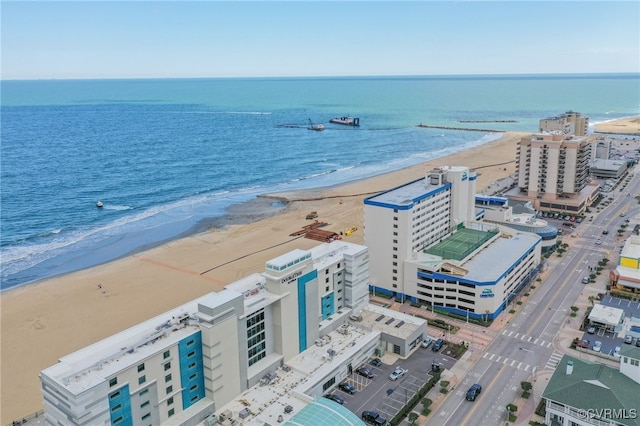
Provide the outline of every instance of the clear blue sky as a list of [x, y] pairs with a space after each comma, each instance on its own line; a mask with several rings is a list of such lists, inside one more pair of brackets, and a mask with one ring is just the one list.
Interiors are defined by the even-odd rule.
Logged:
[[293, 1], [283, 2], [153, 1], [2, 1], [1, 19], [2, 79], [71, 78], [207, 77], [308, 76], [481, 74], [640, 72], [640, 1], [492, 1], [332, 2]]

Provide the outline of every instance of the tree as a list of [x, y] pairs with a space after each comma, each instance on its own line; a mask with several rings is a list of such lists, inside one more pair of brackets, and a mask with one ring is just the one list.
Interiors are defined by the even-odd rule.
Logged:
[[411, 412], [410, 414], [409, 412], [408, 418], [410, 422], [411, 425], [415, 425], [415, 423], [419, 416], [417, 413], [413, 412]]
[[[521, 383], [521, 387], [523, 391], [528, 391], [532, 389], [532, 385], [530, 382], [526, 381], [522, 381]], [[516, 410], [511, 410], [514, 411]]]
[[588, 297], [588, 299], [592, 306], [594, 306], [594, 303], [595, 297], [592, 295]]

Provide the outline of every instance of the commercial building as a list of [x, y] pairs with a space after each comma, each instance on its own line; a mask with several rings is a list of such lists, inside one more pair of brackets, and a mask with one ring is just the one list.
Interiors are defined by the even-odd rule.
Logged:
[[588, 316], [589, 324], [594, 326], [604, 331], [615, 333], [620, 332], [623, 328], [625, 317], [625, 310], [600, 304], [595, 304]]
[[584, 136], [588, 135], [589, 117], [577, 112], [568, 111], [563, 114], [556, 116], [546, 118], [539, 120], [539, 131], [542, 132], [557, 131], [566, 134], [573, 134], [577, 136]]
[[409, 300], [474, 318], [494, 318], [503, 310], [519, 289], [532, 279], [540, 263], [541, 237], [494, 224], [476, 222], [475, 202], [475, 172], [465, 167], [441, 167], [431, 171], [423, 178], [389, 190], [365, 199], [365, 243], [369, 247], [371, 287], [373, 291], [390, 295], [401, 301]]
[[640, 348], [624, 344], [620, 351], [620, 367], [617, 369], [600, 363], [596, 363], [564, 355], [554, 372], [542, 395], [545, 405], [545, 424], [552, 426], [640, 426]]
[[[252, 275], [228, 285], [223, 291], [206, 295], [62, 358], [57, 364], [42, 371], [40, 375], [44, 399], [46, 425], [89, 425], [102, 424], [125, 425], [179, 425], [196, 424], [212, 416], [216, 409], [230, 402], [246, 389], [271, 381], [273, 373], [306, 349], [320, 347], [331, 334], [341, 330], [350, 316], [363, 310], [368, 304], [369, 258], [367, 247], [336, 240], [309, 250], [295, 250], [266, 263], [265, 272]], [[370, 331], [348, 334], [361, 336], [344, 357], [355, 363], [372, 354], [380, 345], [380, 332]], [[333, 370], [346, 371], [347, 365], [333, 366], [319, 382], [321, 392]]]
[[628, 167], [628, 162], [625, 160], [596, 159], [590, 164], [590, 170], [592, 177], [600, 179], [620, 179], [626, 171]]
[[610, 283], [616, 290], [624, 292], [630, 295], [636, 295], [640, 294], [640, 236], [636, 235], [631, 235], [627, 240], [621, 252], [617, 267], [610, 274]]
[[507, 193], [508, 198], [517, 201], [530, 201], [536, 210], [564, 212], [574, 214], [581, 214], [595, 200], [599, 193], [599, 185], [589, 183], [589, 163], [591, 155], [592, 141], [595, 137], [577, 136], [557, 132], [552, 133], [541, 133], [523, 137], [518, 144], [516, 159], [517, 187]]
[[[535, 234], [541, 236], [541, 251], [543, 252], [554, 249], [557, 243], [558, 229], [542, 219], [538, 218], [535, 210], [531, 207], [531, 203], [519, 204], [511, 202], [516, 205], [510, 205], [508, 198], [504, 197], [476, 195], [476, 217], [486, 223], [492, 223], [510, 228], [519, 231]], [[518, 212], [515, 211], [514, 207], [518, 207]]]

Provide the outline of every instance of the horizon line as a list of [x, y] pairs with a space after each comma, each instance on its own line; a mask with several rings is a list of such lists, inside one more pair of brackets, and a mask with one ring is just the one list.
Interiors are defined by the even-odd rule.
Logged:
[[0, 82], [19, 81], [83, 81], [106, 80], [189, 80], [244, 79], [248, 80], [253, 79], [327, 79], [348, 78], [352, 79], [357, 78], [440, 78], [445, 77], [449, 78], [462, 77], [524, 77], [547, 76], [585, 76], [608, 75], [635, 75], [640, 76], [640, 71], [633, 71], [629, 72], [585, 72], [547, 73], [543, 72], [539, 73], [468, 74], [385, 74], [363, 75], [339, 75], [297, 76], [293, 75], [271, 76], [202, 76], [198, 77], [192, 76], [142, 77], [54, 77], [28, 78], [0, 78]]

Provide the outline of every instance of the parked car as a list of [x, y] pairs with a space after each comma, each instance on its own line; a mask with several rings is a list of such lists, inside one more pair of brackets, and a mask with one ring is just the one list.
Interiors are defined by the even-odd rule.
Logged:
[[593, 344], [592, 350], [596, 352], [600, 352], [602, 347], [602, 342], [600, 341], [595, 341], [594, 346]]
[[575, 216], [571, 216], [569, 220], [570, 222], [574, 222], [576, 221], [576, 217]]
[[582, 283], [584, 284], [588, 284], [590, 281], [590, 280], [589, 276], [584, 276], [582, 279]]
[[584, 340], [580, 340], [577, 344], [578, 347], [585, 348], [589, 348], [590, 344], [590, 340], [586, 339], [582, 339]]
[[382, 361], [378, 358], [374, 358], [369, 361], [369, 362], [372, 366], [379, 367], [382, 365]]
[[622, 349], [618, 346], [616, 346], [614, 350], [613, 355], [614, 357], [618, 357], [618, 359], [621, 355], [620, 354], [620, 349]]
[[630, 335], [625, 335], [623, 342], [626, 344], [632, 344], [633, 340], [633, 337]]
[[440, 365], [435, 363], [436, 362], [432, 362], [431, 369], [432, 372], [440, 372], [441, 370], [441, 369]]
[[392, 380], [396, 380], [404, 375], [408, 370], [400, 367], [396, 367], [394, 371], [389, 375], [389, 379]]
[[592, 325], [588, 327], [587, 332], [587, 333], [591, 334], [595, 334], [596, 330], [596, 327]]
[[333, 394], [328, 394], [330, 395], [325, 395], [325, 398], [332, 400], [335, 402], [336, 402], [341, 405], [345, 404], [345, 400], [341, 397], [339, 395]]
[[352, 385], [346, 382], [343, 382], [339, 384], [338, 388], [343, 391], [347, 393], [352, 395], [353, 394], [356, 392], [356, 388]]
[[602, 243], [601, 239], [599, 238], [598, 238], [595, 243], [597, 245], [601, 245]]
[[636, 347], [640, 347], [640, 338], [637, 338], [636, 341], [635, 345]]
[[432, 348], [432, 351], [438, 352], [442, 347], [444, 343], [443, 339], [439, 338], [440, 339], [437, 339]]
[[602, 231], [603, 236], [604, 235], [606, 235], [610, 232], [609, 231], [605, 229], [605, 230]]
[[356, 371], [358, 374], [367, 378], [371, 379], [375, 376], [374, 375], [368, 368], [364, 367], [361, 367], [356, 370]]
[[583, 217], [578, 217], [576, 220], [577, 223], [581, 223], [583, 221]]
[[480, 394], [482, 389], [481, 385], [477, 384], [475, 384], [471, 386], [466, 395], [466, 400], [471, 401], [475, 401], [476, 397]]
[[427, 348], [432, 342], [432, 338], [431, 337], [427, 337], [422, 341], [421, 345], [423, 348]]
[[379, 415], [379, 413], [375, 411], [363, 411], [361, 417], [366, 423], [377, 426], [382, 426], [386, 425], [387, 421], [386, 419]]

